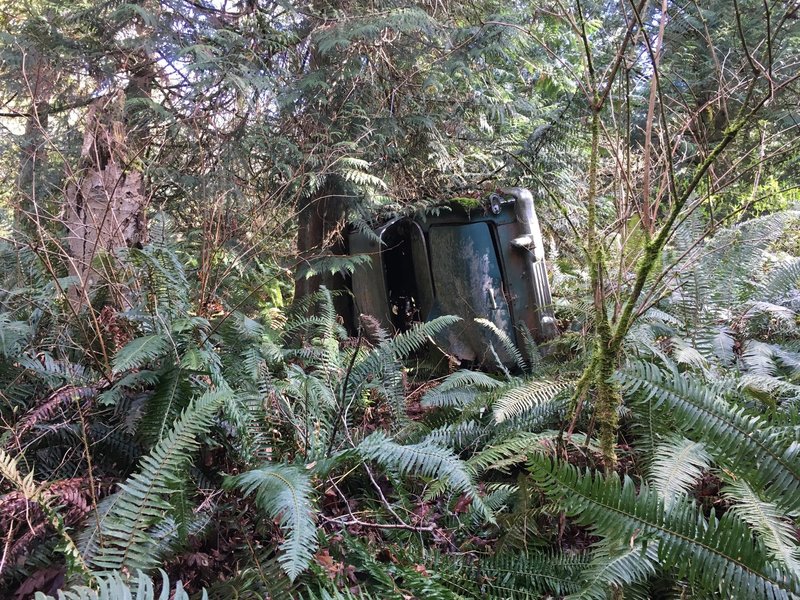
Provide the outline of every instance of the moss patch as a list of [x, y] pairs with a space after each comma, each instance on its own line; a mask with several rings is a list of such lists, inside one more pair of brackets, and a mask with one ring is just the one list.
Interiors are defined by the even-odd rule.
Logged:
[[472, 198], [464, 197], [455, 197], [450, 200], [450, 203], [461, 207], [466, 211], [468, 211], [479, 208], [482, 206], [481, 200]]

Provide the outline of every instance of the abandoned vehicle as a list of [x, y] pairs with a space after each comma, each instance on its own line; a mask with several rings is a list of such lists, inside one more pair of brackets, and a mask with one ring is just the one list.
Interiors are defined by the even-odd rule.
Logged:
[[527, 331], [535, 342], [547, 341], [557, 335], [541, 232], [531, 192], [522, 188], [505, 188], [482, 202], [450, 202], [439, 214], [395, 218], [376, 227], [373, 235], [359, 231], [351, 231], [348, 241], [350, 255], [365, 254], [371, 259], [354, 270], [351, 282], [354, 316], [361, 314], [372, 315], [388, 330], [405, 331], [415, 322], [430, 320], [442, 315], [457, 315], [463, 319], [435, 341], [442, 350], [462, 361], [493, 365], [499, 361], [507, 366], [513, 362], [491, 324], [524, 351]]

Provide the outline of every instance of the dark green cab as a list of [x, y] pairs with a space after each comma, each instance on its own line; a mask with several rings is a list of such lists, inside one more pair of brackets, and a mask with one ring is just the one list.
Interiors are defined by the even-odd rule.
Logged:
[[434, 216], [428, 215], [395, 218], [375, 228], [373, 235], [353, 230], [349, 236], [349, 253], [370, 255], [371, 260], [355, 269], [351, 283], [355, 317], [364, 314], [375, 316], [386, 329], [400, 331], [408, 329], [414, 322], [430, 320], [441, 315], [456, 315], [464, 319], [436, 341], [444, 351], [460, 360], [491, 365], [501, 362], [508, 365], [513, 361], [499, 341], [497, 329], [520, 348], [524, 348], [524, 331], [528, 331], [536, 342], [547, 341], [557, 335], [541, 233], [531, 193], [524, 188], [507, 188], [481, 202], [452, 201]]

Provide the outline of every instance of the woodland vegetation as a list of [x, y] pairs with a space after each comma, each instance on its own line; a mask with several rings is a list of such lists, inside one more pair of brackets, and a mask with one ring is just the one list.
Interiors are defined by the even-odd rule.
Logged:
[[[800, 596], [800, 204], [800, 3], [796, 0], [485, 0], [310, 0], [5, 0], [0, 13], [0, 593], [2, 598], [418, 599], [529, 598], [794, 598]], [[545, 345], [520, 348], [499, 337], [517, 368], [498, 372], [435, 357], [428, 340], [457, 320], [445, 315], [396, 335], [363, 316], [353, 337], [341, 324], [335, 278], [359, 268], [360, 258], [340, 255], [345, 225], [367, 230], [379, 217], [432, 210], [451, 198], [479, 199], [508, 184], [532, 189], [545, 235], [559, 336]]]

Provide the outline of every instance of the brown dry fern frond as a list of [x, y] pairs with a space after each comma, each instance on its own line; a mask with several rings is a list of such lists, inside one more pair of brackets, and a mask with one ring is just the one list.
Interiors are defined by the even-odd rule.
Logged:
[[86, 409], [96, 397], [101, 388], [101, 385], [83, 386], [77, 386], [67, 385], [55, 391], [43, 402], [24, 415], [12, 430], [11, 441], [6, 444], [6, 449], [21, 448], [21, 439], [39, 423], [51, 420], [59, 415], [63, 415], [66, 408], [70, 405], [76, 403], [82, 403], [81, 410]]
[[[53, 531], [52, 515], [42, 507], [58, 507], [58, 512], [64, 526], [72, 527], [83, 521], [93, 508], [91, 483], [88, 477], [77, 477], [55, 481], [42, 489], [32, 499], [30, 490], [18, 489], [0, 496], [0, 530], [7, 533], [4, 540], [3, 560], [0, 564], [0, 577], [6, 567], [13, 564], [26, 554], [44, 537]], [[98, 497], [107, 493], [111, 488], [111, 484], [101, 484], [97, 492]]]

